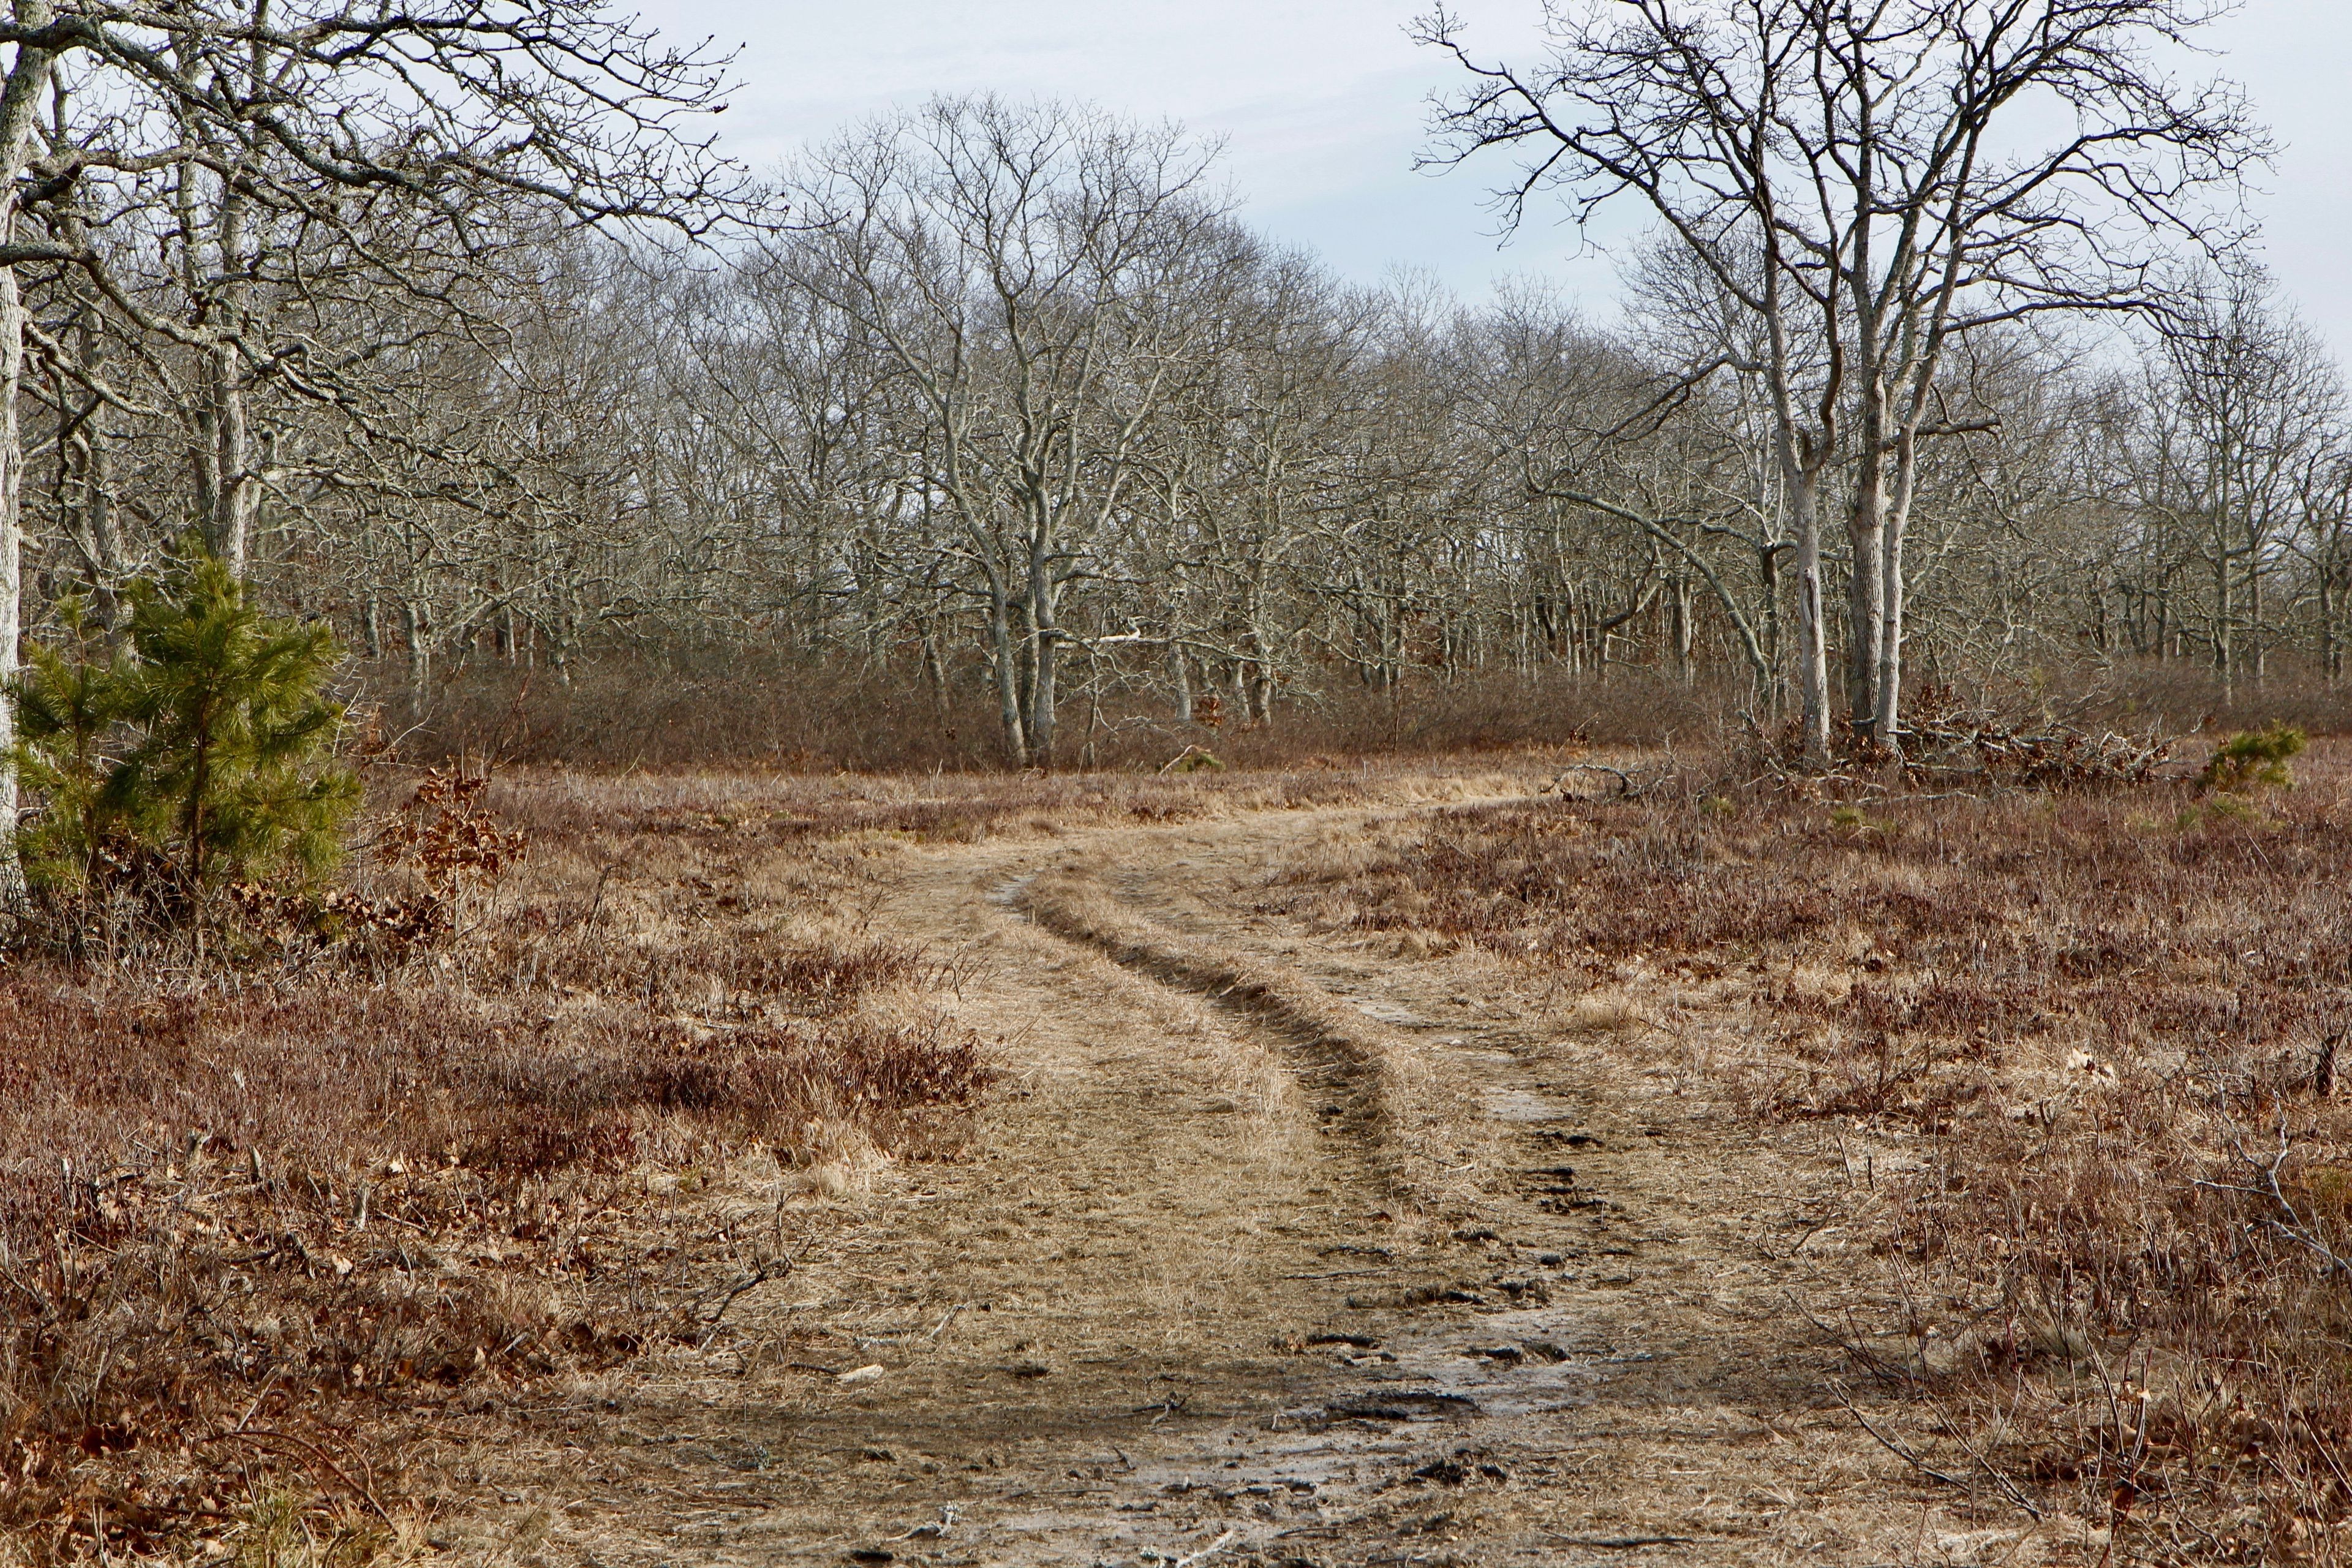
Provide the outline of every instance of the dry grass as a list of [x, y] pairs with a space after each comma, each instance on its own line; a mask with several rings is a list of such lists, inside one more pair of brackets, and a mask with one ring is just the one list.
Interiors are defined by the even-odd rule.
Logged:
[[[963, 668], [938, 693], [911, 668], [730, 646], [653, 651], [635, 646], [610, 647], [575, 664], [568, 684], [559, 671], [458, 666], [420, 694], [396, 662], [360, 668], [357, 679], [420, 759], [493, 755], [511, 763], [602, 769], [779, 767], [801, 771], [997, 772], [1006, 765], [985, 670]], [[1062, 767], [1150, 771], [1197, 742], [1234, 765], [1263, 770], [1311, 765], [1318, 758], [1456, 757], [1575, 742], [1684, 750], [1744, 732], [1756, 699], [1742, 671], [1705, 668], [1686, 681], [1664, 669], [1613, 664], [1601, 672], [1408, 669], [1402, 687], [1375, 690], [1344, 669], [1308, 670], [1278, 693], [1270, 719], [1249, 722], [1231, 692], [1200, 689], [1197, 722], [1178, 723], [1156, 682], [1107, 692], [1098, 707], [1081, 689], [1066, 689], [1061, 718]], [[2129, 731], [2245, 729], [2284, 721], [2315, 733], [2352, 733], [2352, 685], [2330, 680], [2292, 655], [2278, 655], [2265, 679], [2226, 685], [2197, 661], [2093, 660], [2020, 668], [1938, 666], [1958, 697], [2033, 724], [2052, 720]]]
[[[1170, 1080], [1265, 1114], [1241, 1151], [1333, 1103], [1390, 1189], [1441, 1215], [1457, 1205], [1462, 1127], [1486, 1121], [1418, 1047], [1278, 963], [1129, 896], [1113, 857], [1081, 833], [1297, 807], [1455, 800], [1511, 786], [1503, 763], [1491, 779], [1407, 763], [1140, 777], [502, 773], [489, 798], [531, 846], [520, 869], [455, 898], [439, 946], [294, 953], [268, 974], [29, 962], [0, 975], [0, 1542], [40, 1563], [146, 1551], [317, 1561], [405, 1552], [433, 1527], [436, 1433], [498, 1442], [502, 1412], [545, 1401], [593, 1405], [622, 1368], [691, 1370], [730, 1332], [727, 1295], [783, 1264], [786, 1205], [820, 1203], [874, 1161], [959, 1157], [989, 1064], [935, 1007], [980, 974], [949, 914], [1008, 868], [1062, 862], [1026, 889], [1030, 913], [1183, 993], [1150, 992], [1149, 1018], [1183, 1038]], [[2352, 839], [2352, 746], [2325, 742], [2299, 763], [2300, 787], [2232, 801], [2179, 788], [1930, 801], [1811, 799], [1681, 773], [1651, 796], [1462, 805], [1363, 835], [1354, 811], [1300, 821], [1296, 855], [1246, 894], [1350, 947], [1505, 968], [1557, 1033], [1713, 1100], [1746, 1127], [1802, 1131], [1847, 1149], [1855, 1194], [1835, 1222], [1865, 1236], [1904, 1310], [1880, 1323], [1834, 1323], [1861, 1407], [1983, 1516], [2038, 1508], [2126, 1561], [2342, 1561], [2352, 1498], [2338, 1445], [2352, 1432], [2352, 1132], [2330, 1047], [2352, 1024], [2352, 957], [2341, 877]], [[954, 885], [919, 881], [920, 845], [976, 846]], [[899, 897], [925, 900], [919, 938], [891, 939]], [[1213, 1288], [1187, 1255], [1173, 1288]]]
[[[536, 839], [529, 863], [495, 884], [477, 878], [433, 921], [438, 942], [286, 945], [270, 968], [205, 966], [162, 941], [74, 965], [29, 949], [0, 972], [0, 1535], [30, 1563], [205, 1551], [354, 1562], [397, 1543], [434, 1478], [413, 1464], [420, 1431], [571, 1386], [646, 1352], [708, 1348], [732, 1286], [789, 1268], [773, 1228], [697, 1217], [722, 1191], [768, 1203], [840, 1185], [863, 1160], [953, 1158], [991, 1074], [980, 1042], [928, 1005], [953, 964], [860, 931], [865, 822], [799, 823], [751, 848], [618, 806], [612, 785], [500, 784], [502, 803]], [[393, 898], [404, 873], [386, 866], [362, 876], [362, 896]]]
[[562, 770], [505, 772], [495, 796], [502, 815], [528, 827], [538, 844], [560, 843], [569, 857], [607, 856], [625, 844], [632, 854], [709, 851], [730, 864], [803, 845], [817, 862], [842, 865], [880, 846], [981, 843], [994, 837], [1051, 837], [1087, 826], [1173, 823], [1252, 810], [1300, 808], [1353, 802], [1395, 787], [1399, 768], [1374, 764], [1343, 766], [1328, 763], [1275, 771], [1206, 772], [1162, 778], [1147, 773], [945, 773], [934, 775], [645, 771], [618, 776]]
[[2114, 794], [1844, 804], [1687, 781], [1646, 801], [1563, 801], [1460, 810], [1373, 843], [1328, 847], [1289, 868], [1290, 907], [1333, 930], [1385, 935], [1414, 952], [1465, 945], [1496, 953], [1559, 1002], [1563, 1025], [1663, 1058], [1746, 1120], [1829, 1121], [1870, 1177], [1857, 1212], [1911, 1308], [1903, 1321], [1848, 1335], [1858, 1372], [1901, 1386], [1921, 1401], [1907, 1437], [1924, 1464], [1984, 1493], [1990, 1505], [2073, 1511], [2130, 1560], [2343, 1561], [2352, 1496], [2340, 1449], [2352, 1422], [2352, 1113], [2336, 1095], [2336, 1047], [2352, 1024], [2352, 936], [2343, 870], [2352, 860], [2352, 749], [2336, 742], [2299, 763], [2300, 788], [2232, 799], [2169, 785]]

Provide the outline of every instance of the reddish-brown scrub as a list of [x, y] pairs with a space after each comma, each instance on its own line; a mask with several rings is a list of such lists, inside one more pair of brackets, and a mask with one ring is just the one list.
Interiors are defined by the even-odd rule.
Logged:
[[834, 827], [768, 838], [748, 858], [727, 832], [677, 836], [604, 816], [593, 837], [566, 817], [530, 837], [490, 815], [490, 794], [530, 817], [530, 789], [431, 775], [379, 835], [390, 852], [362, 860], [352, 908], [428, 901], [436, 912], [386, 941], [388, 923], [286, 928], [230, 961], [156, 941], [112, 961], [34, 942], [0, 970], [0, 1535], [50, 1559], [166, 1551], [255, 1536], [255, 1509], [291, 1507], [313, 1535], [365, 1543], [407, 1517], [403, 1467], [419, 1424], [486, 1419], [542, 1379], [584, 1377], [653, 1346], [704, 1344], [715, 1330], [706, 1287], [782, 1267], [778, 1237], [742, 1237], [695, 1214], [696, 1194], [729, 1180], [785, 1191], [793, 1168], [877, 1157], [954, 1158], [991, 1076], [982, 1043], [929, 1005], [923, 955], [854, 931]]

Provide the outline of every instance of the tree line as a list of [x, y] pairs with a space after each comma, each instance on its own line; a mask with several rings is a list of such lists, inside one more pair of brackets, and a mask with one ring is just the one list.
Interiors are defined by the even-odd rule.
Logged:
[[44, 634], [60, 603], [102, 631], [167, 557], [202, 551], [424, 695], [459, 670], [772, 657], [817, 673], [854, 667], [990, 713], [1008, 763], [1076, 763], [1098, 731], [1139, 713], [1265, 722], [1350, 688], [1391, 695], [1487, 674], [1600, 676], [1627, 666], [1722, 686], [1819, 760], [1837, 737], [1895, 752], [1920, 679], [2171, 660], [2252, 682], [2289, 661], [2340, 676], [2352, 601], [2352, 438], [2338, 368], [2254, 264], [2237, 201], [2268, 142], [2235, 92], [2174, 68], [2215, 7], [2198, 0], [1637, 0], [1559, 5], [1529, 61], [1486, 55], [1443, 12], [1417, 24], [1459, 86], [1433, 110], [1429, 158], [1498, 184], [1506, 224], [1631, 205], [1649, 221], [1605, 320], [1531, 279], [1472, 305], [1411, 274], [1366, 289], [1248, 226], [1202, 141], [1091, 105], [946, 98], [848, 129], [767, 181], [729, 164], [703, 128], [726, 69], [585, 0], [406, 6], [197, 0], [163, 8], [16, 0], [0, 122], [9, 231], [0, 250], [0, 648]]

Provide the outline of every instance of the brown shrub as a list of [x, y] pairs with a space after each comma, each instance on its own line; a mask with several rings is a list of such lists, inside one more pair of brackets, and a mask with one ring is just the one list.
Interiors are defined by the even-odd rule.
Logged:
[[[654, 1345], [702, 1344], [714, 1329], [695, 1291], [775, 1260], [673, 1210], [716, 1173], [831, 1162], [870, 1150], [911, 1160], [954, 1156], [990, 1076], [980, 1041], [921, 1005], [921, 954], [839, 929], [834, 901], [861, 889], [854, 859], [812, 834], [767, 844], [773, 868], [751, 877], [722, 834], [686, 836], [655, 855], [649, 826], [596, 818], [590, 803], [534, 845], [532, 863], [501, 883], [481, 868], [521, 852], [520, 835], [485, 816], [487, 795], [529, 802], [513, 782], [436, 791], [432, 778], [384, 836], [398, 850], [367, 868], [351, 898], [373, 908], [429, 899], [441, 912], [408, 941], [289, 942], [242, 965], [66, 963], [27, 955], [0, 969], [0, 1530], [55, 1559], [91, 1553], [92, 1519], [103, 1519], [110, 1552], [176, 1551], [263, 1531], [251, 1510], [291, 1499], [294, 1533], [384, 1531], [404, 1424], [495, 1408], [532, 1380], [593, 1371]], [[724, 914], [685, 942], [651, 867], [677, 872], [695, 902]], [[571, 885], [591, 847], [607, 868], [591, 890]], [[255, 1475], [258, 1491], [225, 1486], [223, 1467]]]
[[[618, 650], [574, 667], [569, 685], [552, 673], [473, 668], [417, 697], [390, 666], [365, 676], [417, 759], [493, 755], [512, 763], [624, 769], [751, 765], [802, 771], [991, 772], [1005, 766], [992, 700], [977, 681], [958, 682], [940, 695], [918, 679], [856, 661], [823, 662], [732, 649], [664, 658]], [[1505, 671], [1418, 675], [1400, 689], [1376, 689], [1332, 675], [1315, 692], [1284, 696], [1267, 721], [1247, 722], [1207, 693], [1197, 709], [1203, 721], [1183, 725], [1150, 697], [1118, 696], [1094, 710], [1080, 695], [1065, 700], [1061, 765], [1079, 770], [1153, 770], [1199, 742], [1227, 763], [1254, 768], [1297, 767], [1317, 757], [1443, 756], [1574, 741], [1654, 744], [1669, 736], [1713, 734], [1743, 702], [1739, 688], [1696, 686], [1631, 668], [1593, 679]]]
[[2080, 1093], [2037, 1100], [2005, 1093], [1993, 1114], [1943, 1140], [1930, 1168], [1891, 1185], [1885, 1226], [1888, 1254], [1913, 1286], [1909, 1338], [1951, 1348], [1922, 1364], [1923, 1387], [1971, 1431], [2006, 1434], [1995, 1451], [2016, 1473], [2074, 1494], [2084, 1512], [2111, 1525], [2131, 1559], [2190, 1563], [2336, 1559], [2332, 1543], [2352, 1504], [2336, 1451], [2352, 1430], [2352, 1375], [2334, 1350], [2352, 1330], [2345, 1258], [2352, 1237], [2345, 1207], [2352, 1117], [2297, 1086], [2309, 1058], [2284, 1061], [2222, 1041], [2174, 1063], [2128, 1058], [2086, 1065]]

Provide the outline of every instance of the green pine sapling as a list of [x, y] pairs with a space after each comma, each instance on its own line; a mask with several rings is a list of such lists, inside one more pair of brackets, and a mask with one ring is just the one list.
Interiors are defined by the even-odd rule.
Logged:
[[205, 893], [233, 882], [289, 872], [315, 878], [341, 851], [340, 830], [360, 798], [357, 778], [333, 760], [342, 710], [321, 691], [342, 652], [326, 626], [266, 616], [248, 601], [245, 587], [221, 561], [200, 554], [130, 591], [131, 613], [121, 645], [109, 645], [77, 603], [62, 608], [60, 638], [30, 648], [27, 671], [8, 689], [21, 724], [14, 764], [39, 809], [17, 833], [16, 848], [31, 890], [76, 895], [114, 870], [168, 886], [144, 889], [175, 909], [202, 908]]

